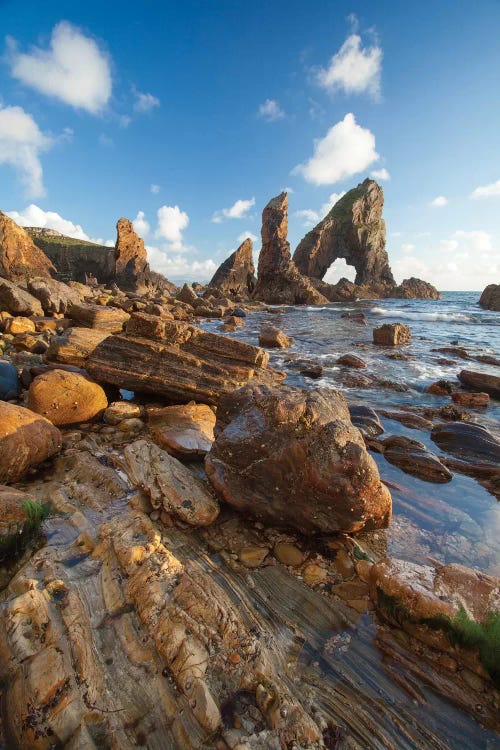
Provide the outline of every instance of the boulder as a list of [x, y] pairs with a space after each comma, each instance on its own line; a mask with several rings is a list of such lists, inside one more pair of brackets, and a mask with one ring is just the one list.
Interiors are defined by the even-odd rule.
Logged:
[[166, 513], [191, 526], [205, 526], [214, 522], [219, 513], [219, 506], [217, 501], [194, 475], [175, 458], [154, 444], [144, 440], [138, 440], [124, 449], [124, 467], [132, 483], [146, 493], [154, 509], [163, 509]]
[[500, 441], [485, 428], [479, 425], [465, 422], [450, 422], [436, 425], [431, 431], [431, 439], [444, 451], [453, 455], [462, 460], [490, 464], [498, 466], [500, 462]]
[[53, 424], [43, 417], [25, 408], [0, 401], [0, 482], [7, 483], [16, 481], [24, 475], [30, 467], [34, 467], [60, 451], [62, 442], [61, 432]]
[[267, 348], [288, 348], [293, 343], [293, 339], [285, 334], [284, 334], [282, 330], [276, 327], [269, 325], [264, 325], [259, 334], [259, 346]]
[[73, 304], [79, 304], [82, 300], [82, 294], [76, 290], [61, 282], [48, 278], [44, 279], [36, 278], [28, 281], [28, 289], [31, 294], [39, 300], [45, 313], [56, 313], [65, 314]]
[[151, 408], [147, 410], [149, 430], [154, 442], [169, 453], [179, 458], [190, 459], [203, 458], [210, 449], [214, 439], [214, 428], [216, 420], [214, 411], [206, 404], [190, 404], [160, 408]]
[[34, 412], [42, 415], [55, 425], [68, 425], [91, 420], [101, 415], [108, 405], [107, 399], [102, 387], [80, 374], [63, 370], [54, 369], [36, 377], [30, 385], [28, 395], [28, 408]]
[[358, 428], [363, 436], [368, 438], [372, 437], [376, 437], [384, 432], [384, 429], [376, 412], [370, 407], [361, 404], [361, 405], [354, 404], [349, 406], [349, 411], [352, 424]]
[[0, 360], [0, 400], [7, 400], [14, 399], [18, 396], [19, 388], [19, 382], [17, 368], [8, 361]]
[[391, 495], [381, 482], [375, 462], [366, 451], [361, 434], [352, 424], [344, 397], [334, 390], [320, 389], [304, 392], [290, 387], [272, 388], [264, 386], [249, 385], [222, 398], [217, 409], [216, 439], [205, 460], [207, 475], [218, 493], [229, 504], [270, 524], [295, 528], [304, 533], [350, 532], [386, 527], [391, 519]]
[[180, 291], [176, 295], [176, 300], [183, 303], [192, 306], [201, 300], [191, 286], [185, 283]]
[[359, 357], [355, 355], [351, 354], [346, 354], [337, 359], [336, 363], [348, 367], [358, 369], [363, 369], [367, 367], [366, 363]]
[[14, 283], [0, 277], [0, 310], [9, 312], [13, 315], [32, 316], [30, 315], [43, 316], [43, 310], [38, 300], [26, 291], [18, 286]]
[[437, 289], [431, 284], [415, 277], [412, 277], [404, 280], [401, 284], [391, 291], [390, 296], [395, 298], [408, 299], [432, 299], [436, 300], [441, 298], [441, 295]]
[[27, 232], [4, 213], [0, 211], [0, 276], [11, 280], [26, 281], [27, 276], [49, 276], [55, 269], [48, 257], [35, 244]]
[[110, 336], [100, 343], [88, 357], [86, 367], [95, 381], [109, 383], [136, 392], [152, 393], [166, 398], [174, 403], [194, 401], [209, 404], [216, 404], [222, 394], [228, 393], [250, 381], [272, 383], [281, 381], [284, 375], [266, 367], [270, 356], [257, 347], [177, 321], [162, 321], [165, 325], [164, 337], [158, 341], [138, 337]]
[[496, 311], [500, 311], [500, 284], [489, 284], [483, 291], [480, 297], [479, 301], [479, 305], [486, 309]]
[[438, 457], [428, 450], [424, 444], [420, 442], [401, 435], [394, 435], [380, 441], [383, 447], [385, 459], [395, 465], [403, 471], [422, 480], [437, 483], [445, 483], [451, 481], [452, 475], [448, 468], [440, 461]]
[[474, 391], [485, 392], [499, 400], [500, 398], [500, 377], [486, 373], [469, 370], [463, 370], [459, 373], [458, 377], [463, 386]]
[[247, 238], [243, 242], [219, 267], [208, 285], [209, 289], [215, 289], [219, 292], [229, 297], [236, 297], [240, 299], [247, 299], [251, 297], [255, 288], [256, 282], [251, 239]]
[[291, 258], [290, 246], [287, 240], [288, 226], [288, 195], [284, 192], [271, 200], [264, 209], [262, 217], [262, 249], [259, 257], [258, 270], [258, 280], [253, 296], [269, 304], [322, 304], [327, 302], [326, 298], [316, 290], [307, 278], [302, 275]]
[[73, 321], [87, 327], [111, 333], [116, 333], [121, 331], [125, 323], [130, 319], [130, 314], [118, 308], [87, 303], [73, 304], [68, 312]]
[[397, 324], [384, 324], [381, 326], [373, 329], [373, 341], [376, 345], [391, 346], [397, 346], [410, 343], [411, 339], [411, 330], [406, 324], [395, 323]]
[[35, 333], [36, 329], [34, 321], [29, 318], [19, 316], [15, 317], [11, 317], [6, 320], [4, 326], [4, 333], [15, 335], [25, 333]]
[[127, 401], [119, 401], [111, 403], [104, 413], [103, 418], [106, 423], [112, 425], [118, 425], [124, 420], [137, 419], [141, 417], [143, 413], [143, 408], [138, 404]]
[[90, 355], [110, 334], [99, 330], [84, 328], [71, 328], [60, 336], [53, 337], [45, 357], [49, 361], [80, 367], [84, 367], [87, 359]]
[[452, 399], [457, 405], [473, 408], [484, 408], [488, 406], [490, 398], [488, 393], [470, 393], [459, 391], [450, 394]]

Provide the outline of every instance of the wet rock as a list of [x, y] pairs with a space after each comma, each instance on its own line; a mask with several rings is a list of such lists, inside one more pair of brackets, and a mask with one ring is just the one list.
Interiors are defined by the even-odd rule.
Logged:
[[32, 295], [14, 283], [3, 278], [0, 278], [0, 310], [9, 312], [13, 315], [29, 316], [34, 315], [39, 316], [43, 316], [43, 311], [39, 301]]
[[344, 365], [344, 366], [358, 369], [362, 369], [367, 367], [366, 363], [359, 357], [355, 355], [351, 354], [346, 354], [337, 359], [337, 364]]
[[124, 449], [124, 467], [133, 484], [146, 493], [154, 509], [162, 509], [182, 521], [193, 526], [204, 526], [213, 523], [219, 514], [219, 507], [217, 502], [199, 480], [175, 458], [154, 444], [144, 440], [138, 440]]
[[294, 527], [304, 533], [360, 530], [384, 527], [389, 523], [391, 512], [391, 497], [386, 487], [381, 483], [375, 463], [365, 449], [361, 435], [351, 423], [344, 397], [336, 391], [321, 389], [305, 392], [285, 387], [277, 389], [260, 386], [248, 386], [222, 398], [217, 411], [216, 439], [205, 461], [207, 475], [217, 491], [226, 501], [240, 510], [251, 513], [267, 523]]
[[51, 272], [55, 270], [51, 262], [41, 249], [37, 247], [27, 232], [4, 213], [0, 211], [0, 276], [10, 280], [25, 281], [27, 275], [44, 276], [50, 276]]
[[104, 332], [111, 333], [116, 333], [121, 331], [125, 323], [130, 319], [130, 315], [119, 308], [85, 303], [76, 305], [72, 305], [69, 311], [70, 317], [77, 323], [84, 326]]
[[82, 294], [76, 290], [61, 282], [48, 278], [44, 279], [36, 278], [28, 281], [28, 289], [31, 294], [39, 300], [45, 313], [52, 313], [65, 314], [73, 304], [79, 304], [82, 300]]
[[34, 412], [43, 416], [56, 425], [68, 425], [91, 420], [101, 415], [108, 406], [106, 395], [101, 387], [81, 374], [67, 371], [54, 369], [36, 377], [29, 387], [28, 398], [28, 408]]
[[480, 393], [455, 392], [450, 395], [453, 401], [460, 406], [475, 408], [484, 408], [488, 406], [490, 397], [488, 393]]
[[148, 427], [154, 442], [171, 454], [179, 458], [203, 458], [210, 449], [214, 439], [214, 429], [216, 418], [213, 410], [205, 404], [188, 404], [184, 405], [148, 409]]
[[231, 297], [237, 297], [241, 300], [248, 299], [252, 294], [255, 288], [256, 282], [251, 239], [247, 238], [219, 267], [213, 277], [208, 286], [211, 289], [215, 289], [224, 295]]
[[495, 311], [500, 311], [500, 285], [494, 284], [489, 284], [483, 291], [480, 297], [479, 301], [479, 305], [487, 309]]
[[24, 491], [20, 491], [0, 484], [0, 563], [12, 563], [12, 559], [19, 556], [23, 548], [39, 530], [40, 523], [47, 514], [47, 506], [44, 506]]
[[500, 377], [486, 373], [468, 370], [463, 370], [459, 373], [458, 377], [463, 386], [474, 391], [485, 392], [499, 400], [500, 398]]
[[442, 347], [431, 349], [432, 352], [438, 352], [453, 355], [461, 359], [470, 359], [470, 355], [465, 348], [457, 346], [451, 346], [449, 347]]
[[241, 317], [233, 315], [226, 317], [225, 322], [226, 324], [236, 328], [237, 327], [241, 327], [245, 325], [245, 324]]
[[427, 430], [431, 430], [433, 426], [433, 422], [417, 414], [407, 411], [391, 411], [378, 408], [377, 413], [381, 416], [398, 421], [410, 429]]
[[28, 409], [0, 401], [0, 482], [5, 483], [17, 481], [32, 467], [36, 466], [61, 450], [61, 432], [51, 422]]
[[365, 314], [361, 312], [345, 312], [341, 314], [341, 318], [346, 318], [351, 321], [362, 325], [367, 325], [367, 319]]
[[411, 329], [406, 325], [397, 323], [395, 324], [384, 324], [377, 328], [373, 329], [373, 340], [374, 344], [386, 346], [396, 346], [409, 344], [411, 340]]
[[282, 330], [276, 327], [268, 325], [264, 325], [259, 334], [259, 346], [267, 348], [288, 348], [293, 343], [293, 339], [285, 334]]
[[321, 378], [324, 372], [323, 366], [318, 364], [312, 364], [310, 365], [301, 366], [299, 370], [300, 374], [306, 377], [313, 379], [317, 379]]
[[18, 373], [16, 367], [7, 361], [0, 360], [0, 400], [8, 401], [17, 397], [19, 390], [19, 384]]
[[431, 384], [427, 389], [427, 392], [436, 395], [445, 396], [451, 394], [458, 389], [458, 385], [456, 381], [452, 381], [441, 379]]
[[282, 375], [266, 369], [269, 355], [257, 347], [177, 321], [165, 321], [165, 339], [158, 341], [121, 336], [110, 336], [97, 346], [87, 359], [86, 366], [92, 377], [99, 382], [109, 383], [136, 392], [145, 392], [160, 395], [174, 402], [188, 402], [192, 400], [203, 403], [216, 404], [222, 394], [232, 391], [250, 380], [261, 382], [281, 382]]
[[488, 463], [499, 466], [500, 460], [500, 442], [486, 429], [479, 425], [462, 422], [452, 422], [444, 424], [440, 424], [434, 427], [431, 433], [432, 440], [437, 443], [442, 450], [455, 456], [465, 461], [475, 461], [481, 463]]
[[443, 483], [451, 481], [453, 475], [441, 462], [438, 457], [428, 450], [423, 443], [404, 436], [391, 436], [381, 441], [384, 448], [384, 457], [390, 462], [407, 473], [429, 482]]
[[363, 436], [368, 437], [376, 437], [384, 432], [384, 429], [376, 412], [370, 407], [363, 405], [349, 405], [349, 411], [352, 423], [354, 425], [360, 430]]
[[288, 199], [287, 194], [283, 192], [268, 203], [263, 212], [262, 219], [262, 249], [259, 256], [258, 271], [258, 279], [254, 294], [255, 298], [260, 299], [269, 304], [315, 304], [327, 302], [326, 298], [316, 290], [309, 280], [302, 275], [291, 258], [290, 246], [287, 240], [288, 226]]

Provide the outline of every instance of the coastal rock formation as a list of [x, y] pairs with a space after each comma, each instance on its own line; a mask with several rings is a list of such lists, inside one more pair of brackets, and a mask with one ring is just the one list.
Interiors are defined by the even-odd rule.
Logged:
[[217, 289], [222, 295], [230, 297], [236, 297], [241, 300], [250, 298], [255, 288], [256, 282], [251, 239], [247, 238], [243, 242], [219, 267], [208, 285], [208, 289]]
[[61, 433], [53, 424], [43, 417], [25, 408], [8, 403], [0, 401], [0, 483], [4, 483], [16, 481], [24, 475], [30, 467], [36, 466], [58, 452], [61, 448]]
[[390, 296], [395, 298], [410, 299], [440, 299], [441, 296], [437, 289], [431, 284], [415, 277], [412, 277], [404, 280], [401, 284], [391, 291]]
[[216, 439], [205, 461], [207, 475], [216, 490], [225, 501], [269, 524], [299, 529], [302, 533], [368, 530], [388, 526], [391, 515], [391, 494], [381, 482], [375, 462], [366, 451], [361, 434], [352, 424], [346, 402], [341, 393], [327, 389], [319, 389], [306, 392], [287, 387], [275, 388], [249, 385], [222, 398], [217, 409]]
[[136, 278], [138, 274], [142, 273], [148, 268], [147, 255], [143, 240], [138, 236], [134, 229], [132, 222], [125, 218], [120, 218], [116, 224], [117, 236], [114, 255], [115, 263], [115, 275], [117, 279], [129, 279], [132, 281]]
[[97, 346], [111, 334], [99, 330], [84, 328], [71, 328], [62, 335], [54, 337], [51, 342], [46, 354], [46, 361], [79, 367], [84, 367], [87, 359]]
[[483, 291], [480, 297], [479, 301], [479, 305], [486, 309], [496, 311], [500, 311], [500, 284], [489, 284]]
[[43, 309], [38, 299], [14, 283], [0, 277], [0, 311], [6, 311], [13, 315], [21, 315], [30, 316], [32, 315], [43, 316]]
[[179, 458], [189, 459], [203, 458], [210, 449], [214, 439], [214, 428], [216, 420], [214, 411], [206, 404], [187, 404], [187, 405], [151, 408], [147, 412], [149, 430], [154, 442], [171, 454]]
[[122, 330], [124, 325], [130, 318], [130, 314], [118, 308], [104, 305], [85, 303], [71, 305], [69, 312], [71, 318], [80, 325], [106, 332], [112, 333], [116, 333]]
[[30, 293], [40, 301], [44, 312], [48, 314], [55, 313], [65, 314], [73, 304], [78, 304], [82, 301], [82, 297], [81, 293], [65, 284], [54, 279], [48, 278], [43, 279], [35, 278], [28, 281], [28, 289]]
[[302, 275], [291, 258], [290, 246], [287, 240], [288, 226], [288, 195], [284, 192], [271, 200], [264, 209], [262, 217], [262, 249], [259, 257], [258, 270], [258, 280], [254, 293], [254, 297], [270, 304], [317, 304], [327, 302], [326, 298], [314, 288], [309, 279]]
[[405, 472], [426, 481], [440, 483], [451, 481], [452, 477], [451, 473], [435, 454], [429, 451], [424, 444], [419, 441], [409, 438], [403, 435], [393, 435], [379, 442], [383, 449], [384, 457], [392, 464], [396, 465]]
[[407, 325], [397, 323], [395, 324], [384, 324], [381, 326], [373, 329], [373, 341], [375, 345], [390, 346], [397, 346], [411, 343], [411, 330]]
[[285, 334], [282, 330], [274, 326], [268, 325], [264, 325], [259, 333], [259, 346], [267, 348], [287, 348], [292, 344], [293, 339]]
[[27, 407], [34, 412], [43, 416], [55, 425], [68, 425], [91, 420], [103, 412], [108, 404], [106, 396], [102, 388], [79, 373], [53, 369], [35, 378], [29, 388]]
[[114, 275], [114, 248], [79, 239], [72, 238], [52, 229], [32, 227], [27, 227], [26, 231], [30, 236], [35, 244], [50, 260], [56, 270], [55, 277], [59, 280], [65, 282], [73, 281], [86, 284], [87, 277], [92, 276], [100, 283], [111, 283]]
[[0, 210], [0, 276], [12, 280], [26, 281], [27, 276], [49, 276], [55, 269], [48, 257], [34, 243], [28, 233]]
[[458, 377], [463, 386], [474, 391], [485, 392], [498, 399], [500, 399], [500, 376], [494, 375], [487, 373], [469, 370], [463, 370], [459, 373]]
[[312, 230], [300, 242], [293, 256], [295, 263], [302, 274], [321, 280], [333, 262], [339, 258], [343, 258], [356, 269], [355, 285], [366, 285], [383, 290], [395, 286], [385, 246], [385, 223], [382, 217], [384, 198], [382, 188], [373, 180], [368, 179], [344, 195], [332, 208], [325, 218]]
[[500, 466], [500, 441], [485, 428], [480, 425], [463, 422], [450, 422], [436, 425], [431, 432], [431, 438], [444, 451], [453, 455], [462, 460]]

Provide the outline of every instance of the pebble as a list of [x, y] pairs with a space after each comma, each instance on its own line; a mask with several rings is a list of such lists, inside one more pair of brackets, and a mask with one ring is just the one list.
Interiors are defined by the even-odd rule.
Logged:
[[287, 542], [277, 542], [274, 547], [273, 551], [274, 555], [278, 561], [287, 566], [296, 567], [302, 564], [304, 560], [304, 553], [299, 548], [292, 544]]
[[265, 547], [249, 546], [239, 550], [238, 555], [239, 560], [245, 567], [252, 568], [257, 568], [265, 559], [269, 552], [269, 548]]

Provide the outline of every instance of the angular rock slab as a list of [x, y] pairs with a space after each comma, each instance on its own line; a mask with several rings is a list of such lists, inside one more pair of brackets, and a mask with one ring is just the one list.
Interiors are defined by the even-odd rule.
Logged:
[[275, 388], [249, 385], [222, 398], [217, 411], [216, 440], [205, 460], [207, 475], [218, 493], [226, 502], [271, 524], [296, 528], [304, 533], [369, 530], [388, 526], [391, 517], [392, 501], [388, 490], [381, 482], [375, 462], [366, 450], [360, 432], [352, 425], [345, 400], [340, 393], [325, 388], [305, 392], [289, 387]]
[[490, 464], [498, 468], [500, 464], [500, 442], [486, 429], [479, 425], [462, 422], [452, 422], [436, 425], [431, 432], [431, 439], [444, 451], [453, 455], [462, 460]]
[[116, 333], [121, 331], [125, 323], [130, 319], [130, 315], [121, 309], [103, 305], [82, 303], [72, 305], [69, 311], [70, 317], [76, 322], [83, 326], [111, 333]]
[[0, 278], [0, 310], [9, 312], [14, 315], [19, 315], [30, 316], [32, 315], [43, 316], [43, 309], [38, 299], [14, 283], [3, 278]]
[[37, 465], [60, 451], [62, 442], [61, 432], [45, 418], [25, 408], [0, 401], [0, 483], [14, 482], [22, 477], [30, 467]]
[[467, 388], [469, 388], [474, 391], [485, 392], [498, 399], [500, 399], [500, 377], [498, 376], [471, 370], [462, 370], [458, 377], [461, 383]]
[[124, 467], [133, 485], [142, 490], [149, 496], [152, 506], [157, 509], [161, 509], [192, 526], [205, 526], [214, 522], [219, 513], [219, 506], [217, 501], [194, 475], [175, 458], [152, 443], [145, 440], [138, 440], [124, 448]]
[[422, 443], [401, 435], [395, 435], [381, 441], [383, 447], [386, 460], [395, 465], [403, 471], [422, 480], [437, 483], [445, 483], [451, 481], [452, 475], [448, 468]]
[[154, 442], [171, 454], [179, 458], [203, 458], [210, 449], [214, 439], [215, 413], [210, 407], [204, 404], [189, 404], [185, 405], [148, 409], [148, 427]]

